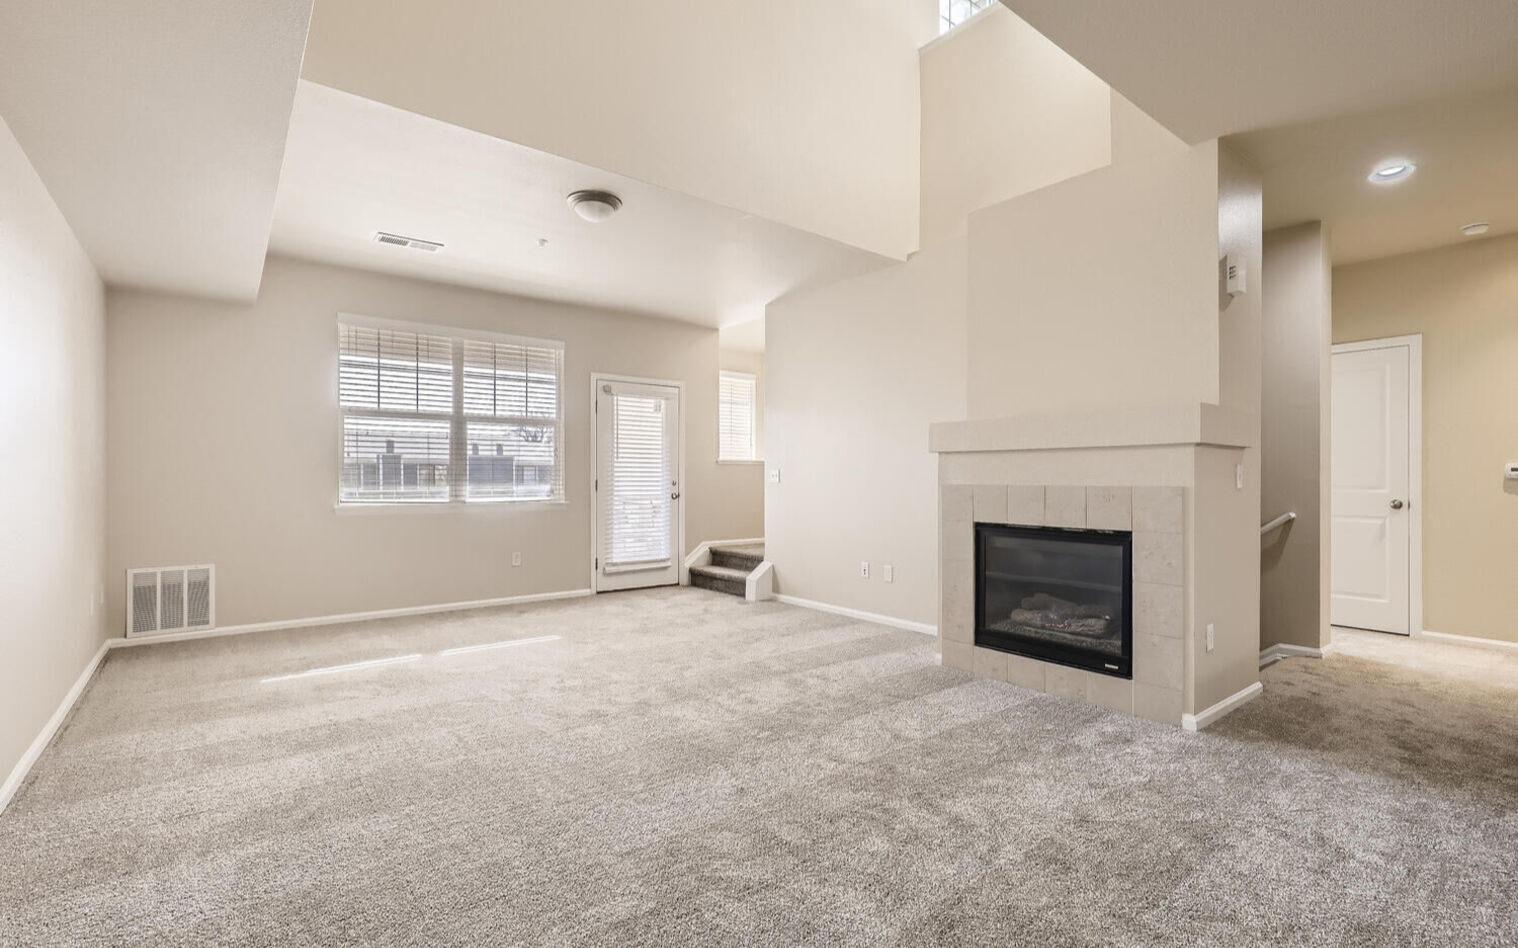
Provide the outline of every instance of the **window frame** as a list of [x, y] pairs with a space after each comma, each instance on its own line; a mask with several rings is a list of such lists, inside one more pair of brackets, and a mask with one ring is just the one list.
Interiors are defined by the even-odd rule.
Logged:
[[[762, 464], [763, 460], [759, 447], [759, 378], [757, 373], [733, 369], [719, 369], [718, 401], [717, 464]], [[723, 379], [727, 376], [746, 378], [751, 387], [752, 396], [749, 403], [750, 426], [750, 455], [746, 457], [728, 457], [723, 455], [723, 427], [725, 419], [723, 411], [722, 388]]]
[[[445, 324], [381, 318], [339, 311], [335, 323], [338, 336], [333, 383], [337, 410], [337, 472], [333, 509], [346, 514], [453, 511], [491, 509], [517, 509], [566, 505], [568, 489], [565, 462], [565, 419], [564, 396], [566, 346], [564, 341], [451, 326]], [[464, 342], [513, 345], [558, 351], [555, 385], [555, 413], [551, 421], [554, 434], [554, 468], [557, 473], [555, 493], [548, 497], [469, 497], [467, 484], [468, 426], [471, 421], [545, 426], [548, 418], [487, 415], [466, 412], [464, 393]], [[343, 405], [341, 390], [342, 330], [344, 326], [448, 338], [451, 361], [452, 409], [449, 413], [350, 408]], [[349, 416], [444, 421], [449, 423], [449, 481], [446, 499], [343, 499], [342, 475], [345, 459], [346, 422]]]
[[957, 28], [970, 22], [983, 13], [997, 6], [996, 0], [969, 0], [974, 7], [964, 18], [956, 21], [953, 17], [953, 5], [956, 0], [940, 0], [937, 20], [939, 37], [948, 35]]

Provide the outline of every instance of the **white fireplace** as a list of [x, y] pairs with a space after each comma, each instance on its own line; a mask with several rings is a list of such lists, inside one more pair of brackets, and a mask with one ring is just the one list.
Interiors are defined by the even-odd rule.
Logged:
[[1258, 584], [1257, 514], [1241, 486], [1251, 419], [1211, 405], [1050, 416], [1028, 416], [938, 424], [931, 427], [931, 449], [939, 455], [941, 604], [939, 626], [943, 664], [986, 677], [1171, 724], [1200, 725], [1257, 692], [1258, 617], [1240, 609], [1240, 585]]

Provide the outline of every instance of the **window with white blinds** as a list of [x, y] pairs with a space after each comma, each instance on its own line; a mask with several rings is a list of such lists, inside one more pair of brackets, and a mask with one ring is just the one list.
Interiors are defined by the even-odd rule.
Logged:
[[563, 344], [556, 342], [345, 316], [339, 318], [339, 395], [342, 414], [340, 503], [353, 505], [470, 502], [559, 501], [563, 499], [562, 412]]
[[719, 461], [752, 461], [757, 459], [756, 426], [757, 381], [753, 374], [722, 370], [719, 385]]

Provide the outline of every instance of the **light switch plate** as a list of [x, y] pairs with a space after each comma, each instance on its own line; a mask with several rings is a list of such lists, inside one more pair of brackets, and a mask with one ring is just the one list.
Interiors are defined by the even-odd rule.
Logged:
[[511, 558], [511, 565], [514, 567], [520, 567], [522, 564], [522, 556], [521, 552], [513, 552]]
[[1215, 648], [1215, 625], [1209, 622], [1206, 627], [1205, 637], [1206, 651], [1211, 653]]
[[885, 583], [892, 583], [894, 580], [894, 567], [890, 564], [884, 564], [883, 569], [882, 578]]

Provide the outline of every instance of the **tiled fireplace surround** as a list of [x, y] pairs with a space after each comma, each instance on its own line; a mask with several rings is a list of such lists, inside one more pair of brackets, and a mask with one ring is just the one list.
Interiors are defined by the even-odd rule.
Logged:
[[[1256, 419], [1213, 404], [1185, 406], [1127, 407], [1062, 415], [1028, 415], [932, 424], [929, 449], [938, 455], [940, 594], [939, 628], [943, 664], [988, 677], [1157, 721], [1188, 727], [1258, 690], [1258, 495], [1240, 488], [1257, 435]], [[1128, 680], [974, 645], [974, 525], [976, 521], [1011, 525], [1132, 531], [1132, 680]], [[1216, 652], [1198, 641], [1198, 624], [1217, 624]]]
[[[1028, 688], [1066, 696], [1165, 723], [1180, 724], [1183, 709], [1186, 578], [1185, 487], [1176, 486], [1114, 486], [977, 484], [940, 486], [941, 647], [943, 664]], [[975, 522], [1128, 531], [1133, 532], [1133, 680], [1104, 675], [974, 645], [974, 529]]]

